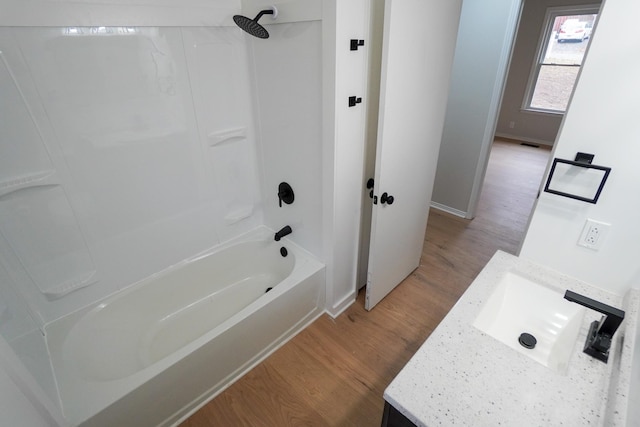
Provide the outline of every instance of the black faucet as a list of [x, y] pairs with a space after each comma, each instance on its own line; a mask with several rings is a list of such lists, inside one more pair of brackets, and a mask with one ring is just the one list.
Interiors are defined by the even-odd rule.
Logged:
[[292, 230], [290, 226], [288, 225], [285, 226], [277, 232], [275, 234], [275, 241], [280, 241], [281, 238], [287, 235], [292, 233]]
[[626, 312], [592, 299], [568, 290], [563, 297], [569, 301], [574, 302], [599, 312], [605, 315], [600, 321], [593, 321], [589, 330], [583, 351], [587, 354], [597, 359], [607, 363], [613, 336], [624, 318]]

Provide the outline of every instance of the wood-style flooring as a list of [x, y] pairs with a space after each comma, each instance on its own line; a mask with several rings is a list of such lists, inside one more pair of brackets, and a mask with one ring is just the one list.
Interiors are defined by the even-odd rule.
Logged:
[[518, 251], [549, 155], [549, 149], [528, 147], [512, 142], [496, 140], [492, 150], [476, 218], [470, 221], [431, 209], [420, 266], [369, 313], [363, 309], [363, 291], [355, 303], [334, 320], [325, 314], [251, 371], [184, 422], [181, 427], [226, 426], [380, 426], [383, 407], [383, 391], [435, 328], [498, 249], [511, 253]]

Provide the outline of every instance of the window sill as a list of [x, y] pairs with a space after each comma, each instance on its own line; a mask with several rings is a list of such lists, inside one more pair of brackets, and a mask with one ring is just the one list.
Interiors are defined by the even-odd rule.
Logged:
[[565, 112], [539, 109], [527, 108], [521, 108], [519, 112], [537, 115], [547, 116], [560, 117], [564, 116]]

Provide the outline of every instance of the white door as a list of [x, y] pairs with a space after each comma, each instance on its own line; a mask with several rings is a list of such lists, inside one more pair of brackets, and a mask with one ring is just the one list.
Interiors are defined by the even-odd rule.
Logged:
[[379, 120], [374, 194], [377, 201], [373, 208], [365, 308], [370, 310], [419, 265], [422, 249], [444, 121], [449, 84], [461, 7], [461, 0], [386, 0], [385, 12]]

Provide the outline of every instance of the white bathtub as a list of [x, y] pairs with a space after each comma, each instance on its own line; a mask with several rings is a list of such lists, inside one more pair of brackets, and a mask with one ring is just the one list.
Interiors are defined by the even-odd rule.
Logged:
[[[122, 426], [174, 425], [217, 394], [320, 315], [324, 307], [324, 265], [286, 239], [275, 243], [272, 230], [260, 228], [213, 252], [194, 257], [140, 282], [91, 306], [49, 324], [45, 329], [47, 342], [65, 416], [71, 425]], [[288, 253], [285, 257], [281, 253], [282, 246]]]

